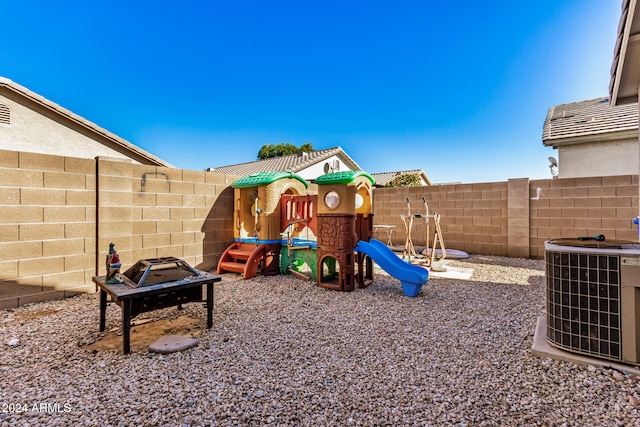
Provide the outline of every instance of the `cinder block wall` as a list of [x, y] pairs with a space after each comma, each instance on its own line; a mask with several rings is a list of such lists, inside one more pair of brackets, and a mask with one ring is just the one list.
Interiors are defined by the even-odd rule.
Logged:
[[[445, 246], [472, 253], [507, 256], [507, 222], [508, 202], [507, 197], [508, 183], [504, 182], [491, 183], [443, 185], [420, 187], [398, 188], [378, 188], [374, 190], [374, 224], [395, 226], [392, 240], [394, 244], [403, 245], [405, 241], [405, 234], [401, 214], [408, 215], [407, 197], [410, 203], [411, 214], [426, 214], [422, 197], [426, 199], [430, 215], [436, 213], [440, 214], [440, 223]], [[411, 236], [414, 244], [424, 246], [426, 239], [426, 222], [424, 218], [415, 218], [413, 224]], [[430, 224], [430, 241], [433, 242], [434, 222], [432, 217]], [[382, 241], [384, 232], [378, 231], [376, 237]]]
[[91, 277], [95, 269], [95, 161], [82, 159], [1, 150], [0, 155], [0, 307], [11, 307], [47, 299], [64, 297], [74, 293], [90, 290]]
[[[110, 242], [115, 244], [125, 268], [139, 259], [171, 255], [185, 259], [193, 266], [206, 270], [213, 268], [224, 250], [233, 240], [233, 192], [229, 186], [237, 177], [205, 172], [146, 166], [105, 158], [94, 160], [0, 150], [0, 309], [95, 290], [90, 277], [105, 272], [104, 261]], [[638, 214], [638, 178], [634, 175], [627, 176], [541, 180], [515, 179], [504, 182], [445, 185], [427, 187], [375, 189], [374, 194], [374, 224], [394, 225], [393, 243], [402, 245], [405, 239], [401, 214], [408, 214], [407, 197], [413, 214], [425, 214], [423, 197], [427, 200], [431, 214], [440, 213], [445, 246], [476, 254], [543, 258], [545, 240], [604, 234], [609, 239], [637, 240], [637, 227], [631, 222]], [[415, 244], [425, 246], [425, 218], [415, 218], [411, 235]], [[384, 232], [379, 232], [377, 238], [385, 240]], [[432, 219], [430, 240], [434, 230]]]
[[[445, 246], [475, 254], [544, 258], [544, 241], [556, 238], [572, 238], [604, 234], [608, 240], [638, 240], [638, 231], [632, 220], [638, 216], [638, 178], [635, 174], [622, 176], [539, 180], [517, 179], [496, 183], [442, 185], [426, 187], [400, 188], [379, 188], [374, 190], [374, 225], [395, 225], [392, 242], [397, 245], [404, 245], [405, 235], [401, 214], [408, 214], [407, 201], [409, 197], [412, 214], [425, 214], [422, 198], [426, 197], [431, 215], [435, 212], [441, 214], [441, 225]], [[425, 246], [425, 219], [415, 218], [411, 234], [414, 244]], [[430, 241], [433, 241], [433, 219], [431, 219]], [[376, 238], [385, 239], [384, 231], [379, 231]]]
[[[106, 256], [110, 243], [114, 243], [124, 265], [130, 265], [140, 259], [170, 256], [182, 258], [191, 265], [204, 270], [211, 269], [216, 266], [219, 257], [227, 246], [233, 241], [233, 193], [229, 185], [237, 178], [213, 173], [133, 164], [109, 160], [98, 160], [98, 252]], [[106, 266], [102, 258], [99, 267], [100, 275], [105, 273]]]
[[138, 259], [171, 255], [182, 258], [195, 267], [206, 270], [213, 268], [227, 245], [233, 241], [232, 219], [233, 195], [229, 185], [236, 177], [204, 172], [139, 165], [115, 159], [83, 159], [0, 150], [0, 308], [7, 308], [48, 299], [62, 298], [78, 292], [91, 292], [95, 289], [90, 277], [105, 273], [105, 256], [111, 242], [115, 244], [125, 269]]
[[553, 238], [574, 238], [580, 236], [591, 236], [603, 233], [607, 239], [631, 240], [638, 241], [638, 230], [632, 220], [638, 216], [638, 175], [625, 175], [623, 176], [555, 179], [549, 180], [534, 180], [530, 182], [531, 238], [530, 253], [531, 258], [544, 258], [544, 241]]

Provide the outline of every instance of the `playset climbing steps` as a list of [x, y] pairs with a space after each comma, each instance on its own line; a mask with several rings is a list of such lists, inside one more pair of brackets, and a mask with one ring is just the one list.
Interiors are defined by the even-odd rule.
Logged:
[[[266, 245], [253, 245], [246, 243], [236, 242], [227, 248], [221, 257], [217, 269], [217, 275], [226, 272], [233, 272], [242, 274], [245, 279], [252, 278], [256, 276], [259, 268], [265, 261], [267, 250]], [[266, 269], [263, 266], [262, 270]]]

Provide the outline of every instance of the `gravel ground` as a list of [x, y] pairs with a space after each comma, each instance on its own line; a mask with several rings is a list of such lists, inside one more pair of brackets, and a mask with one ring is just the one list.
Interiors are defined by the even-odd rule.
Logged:
[[[379, 273], [371, 287], [349, 293], [330, 291], [287, 275], [215, 284], [214, 329], [200, 331], [198, 347], [168, 356], [139, 351], [126, 356], [114, 351], [91, 352], [83, 346], [106, 335], [98, 332], [98, 302], [95, 294], [0, 311], [0, 426], [176, 426], [233, 425], [348, 426], [352, 425], [435, 426], [501, 426], [516, 425], [621, 426], [640, 425], [640, 381], [634, 375], [533, 357], [531, 351], [536, 319], [544, 310], [544, 274], [542, 261], [476, 256], [449, 264], [475, 269], [471, 281], [432, 278], [417, 298], [406, 298], [396, 279]], [[174, 308], [147, 313], [138, 318], [165, 319], [184, 315], [205, 319], [204, 304], [188, 304], [180, 313]], [[107, 330], [120, 327], [119, 307], [110, 304], [107, 314]]]

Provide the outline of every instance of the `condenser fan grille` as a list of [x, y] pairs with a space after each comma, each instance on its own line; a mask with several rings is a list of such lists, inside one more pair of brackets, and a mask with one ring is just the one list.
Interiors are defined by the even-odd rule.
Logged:
[[548, 250], [546, 256], [547, 318], [547, 340], [554, 345], [571, 351], [613, 360], [621, 360], [621, 334], [620, 303], [621, 284], [620, 275], [620, 256], [615, 254], [580, 253]]

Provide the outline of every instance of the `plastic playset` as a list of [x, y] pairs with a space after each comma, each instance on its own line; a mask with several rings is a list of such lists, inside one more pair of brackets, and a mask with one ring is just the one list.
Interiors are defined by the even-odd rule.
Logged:
[[372, 238], [373, 221], [372, 196], [374, 179], [364, 171], [349, 171], [324, 174], [317, 178], [318, 194], [307, 194], [308, 182], [292, 172], [263, 172], [238, 179], [232, 185], [234, 192], [234, 243], [225, 250], [218, 263], [217, 273], [230, 272], [241, 273], [246, 280], [257, 275], [293, 274], [304, 279], [313, 280], [321, 287], [343, 291], [352, 291], [357, 286], [363, 288], [373, 283], [373, 261], [388, 273], [400, 280], [404, 294], [411, 297], [417, 296], [428, 279], [428, 269], [405, 262], [383, 243]]

